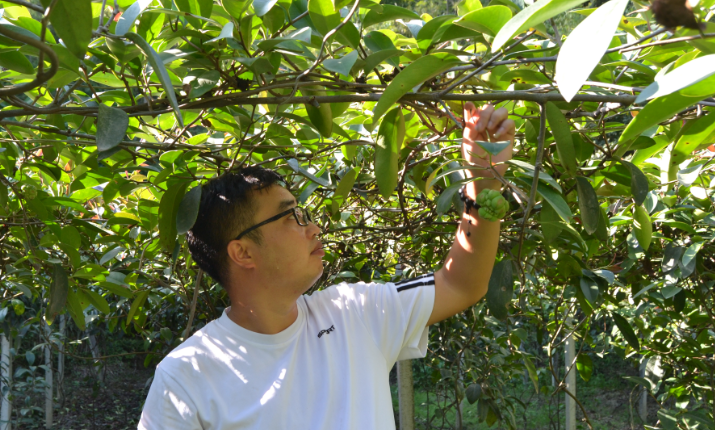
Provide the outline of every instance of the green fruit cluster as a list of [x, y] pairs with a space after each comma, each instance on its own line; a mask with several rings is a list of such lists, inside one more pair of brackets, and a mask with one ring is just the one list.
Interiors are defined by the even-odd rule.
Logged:
[[478, 212], [481, 217], [490, 221], [497, 221], [503, 218], [506, 214], [509, 206], [507, 201], [498, 191], [490, 189], [483, 189], [477, 196], [476, 203], [481, 206]]

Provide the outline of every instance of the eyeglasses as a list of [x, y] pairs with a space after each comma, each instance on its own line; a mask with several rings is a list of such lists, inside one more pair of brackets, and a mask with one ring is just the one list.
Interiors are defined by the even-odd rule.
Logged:
[[251, 231], [271, 222], [278, 220], [292, 212], [296, 220], [300, 226], [306, 226], [313, 221], [311, 216], [309, 212], [306, 208], [299, 206], [295, 206], [257, 224], [253, 226], [248, 228], [238, 235], [234, 240], [238, 240], [245, 235]]

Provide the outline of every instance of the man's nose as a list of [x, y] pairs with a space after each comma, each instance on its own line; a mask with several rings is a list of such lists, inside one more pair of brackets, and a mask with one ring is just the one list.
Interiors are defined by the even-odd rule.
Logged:
[[308, 224], [307, 228], [309, 237], [312, 237], [317, 235], [321, 233], [322, 231], [321, 227], [316, 224], [315, 221], [310, 221]]

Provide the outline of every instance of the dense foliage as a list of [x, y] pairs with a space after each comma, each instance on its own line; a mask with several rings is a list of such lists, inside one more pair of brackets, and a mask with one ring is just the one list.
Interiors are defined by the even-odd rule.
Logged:
[[[316, 289], [344, 280], [389, 281], [437, 269], [451, 246], [461, 205], [455, 191], [464, 183], [460, 157], [462, 104], [468, 101], [506, 106], [518, 126], [513, 159], [502, 181], [510, 208], [503, 220], [499, 254], [485, 302], [433, 328], [424, 379], [438, 395], [443, 413], [463, 400], [478, 402], [480, 419], [516, 429], [516, 401], [502, 390], [509, 380], [527, 372], [537, 392], [552, 395], [566, 391], [555, 357], [569, 336], [577, 338], [579, 376], [589, 379], [596, 358], [612, 352], [655, 371], [628, 380], [648, 391], [659, 405], [659, 428], [714, 428], [715, 343], [714, 176], [715, 102], [714, 0], [701, 0], [690, 12], [703, 28], [662, 28], [642, 1], [614, 0], [583, 9], [583, 0], [544, 0], [519, 5], [508, 0], [464, 0], [435, 17], [371, 0], [45, 0], [41, 2], [5, 1], [0, 29], [0, 239], [1, 328], [10, 339], [35, 332], [61, 351], [65, 342], [53, 322], [66, 312], [74, 323], [66, 338], [75, 339], [92, 330], [141, 337], [148, 367], [228, 305], [226, 292], [192, 263], [183, 235], [195, 222], [202, 181], [243, 165], [263, 165], [286, 175], [296, 196], [316, 211], [328, 245], [325, 272]], [[10, 395], [42, 385], [42, 371], [18, 367]], [[439, 414], [431, 418], [431, 426], [449, 426]], [[52, 323], [50, 338], [41, 326]]]

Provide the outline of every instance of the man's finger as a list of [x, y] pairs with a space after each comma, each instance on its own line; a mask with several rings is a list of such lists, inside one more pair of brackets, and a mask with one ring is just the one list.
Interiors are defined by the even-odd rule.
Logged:
[[[500, 127], [502, 122], [508, 118], [508, 113], [507, 109], [502, 107], [494, 111], [490, 118], [487, 126], [491, 133], [496, 130]], [[492, 133], [495, 135], [497, 133]]]
[[478, 132], [483, 133], [486, 129], [489, 121], [494, 111], [494, 107], [490, 104], [487, 104], [484, 108], [478, 111], [478, 119], [477, 123], [476, 128]]
[[[501, 124], [497, 130], [492, 136], [495, 138], [509, 138], [514, 136], [515, 130], [515, 123], [512, 119], [507, 119], [503, 121], [502, 120]], [[512, 140], [514, 139], [509, 139]]]
[[466, 127], [471, 121], [475, 107], [473, 103], [472, 102], [468, 102], [464, 105], [463, 110], [463, 125]]

